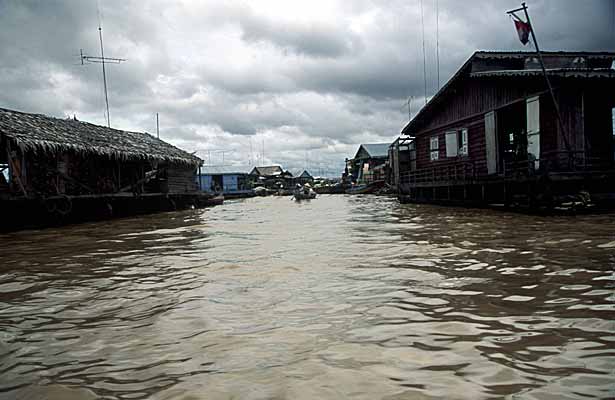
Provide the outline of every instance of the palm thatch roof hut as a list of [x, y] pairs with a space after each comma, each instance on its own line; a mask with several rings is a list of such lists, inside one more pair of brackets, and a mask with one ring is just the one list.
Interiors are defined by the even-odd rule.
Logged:
[[0, 108], [0, 173], [0, 197], [43, 197], [62, 195], [78, 196], [127, 192], [144, 193], [183, 193], [196, 191], [196, 172], [203, 160], [147, 133], [118, 130], [72, 119], [60, 119], [38, 114], [33, 114]]

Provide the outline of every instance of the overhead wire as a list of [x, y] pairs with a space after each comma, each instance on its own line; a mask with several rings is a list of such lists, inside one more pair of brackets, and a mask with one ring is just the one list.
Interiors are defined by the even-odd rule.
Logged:
[[439, 0], [436, 0], [436, 52], [437, 74], [437, 90], [441, 89], [440, 88], [440, 72], [439, 51]]
[[422, 30], [422, 43], [423, 59], [424, 81], [424, 97], [425, 105], [427, 102], [427, 88], [426, 67], [426, 63], [425, 42], [424, 21], [423, 5], [423, 1], [421, 0], [420, 1], [421, 22]]

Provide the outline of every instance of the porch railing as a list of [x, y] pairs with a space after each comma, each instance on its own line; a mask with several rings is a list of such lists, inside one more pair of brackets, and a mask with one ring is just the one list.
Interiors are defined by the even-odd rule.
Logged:
[[411, 186], [422, 186], [444, 184], [451, 185], [468, 183], [476, 179], [476, 170], [474, 162], [457, 162], [449, 164], [425, 168], [413, 171], [405, 171], [400, 173], [400, 184], [408, 184]]
[[584, 151], [551, 151], [545, 152], [539, 160], [534, 160], [530, 159], [505, 162], [503, 173], [504, 177], [514, 177], [520, 175], [538, 175], [564, 173], [582, 173], [603, 171], [608, 170], [613, 168], [613, 162], [604, 158], [590, 156]]
[[487, 175], [484, 170], [478, 170], [472, 161], [462, 161], [410, 171], [400, 171], [400, 184], [412, 186], [428, 186], [468, 184], [481, 180], [490, 180], [494, 178], [503, 178], [511, 180], [540, 176], [577, 173], [589, 173], [611, 171], [615, 168], [613, 161], [603, 158], [590, 156], [584, 151], [554, 151], [543, 153], [543, 157], [538, 160], [507, 161], [502, 164], [502, 169], [498, 174]]

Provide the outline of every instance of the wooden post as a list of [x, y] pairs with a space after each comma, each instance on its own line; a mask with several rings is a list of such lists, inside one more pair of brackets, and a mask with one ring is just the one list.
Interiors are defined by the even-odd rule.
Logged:
[[20, 174], [21, 170], [17, 171], [17, 169], [15, 166], [13, 158], [11, 153], [9, 140], [8, 139], [6, 140], [7, 146], [7, 158], [12, 170], [15, 174], [10, 174], [15, 177], [20, 188], [26, 198], [28, 197], [27, 191], [26, 190], [21, 180]]

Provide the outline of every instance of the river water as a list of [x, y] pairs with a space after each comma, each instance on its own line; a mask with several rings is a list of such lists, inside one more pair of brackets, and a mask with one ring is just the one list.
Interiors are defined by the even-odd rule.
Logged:
[[228, 201], [223, 206], [0, 236], [0, 399], [373, 399], [565, 399], [614, 398], [615, 389], [615, 215], [564, 217], [538, 217], [484, 210], [401, 204], [384, 197], [323, 195], [315, 200], [297, 203], [284, 196]]

